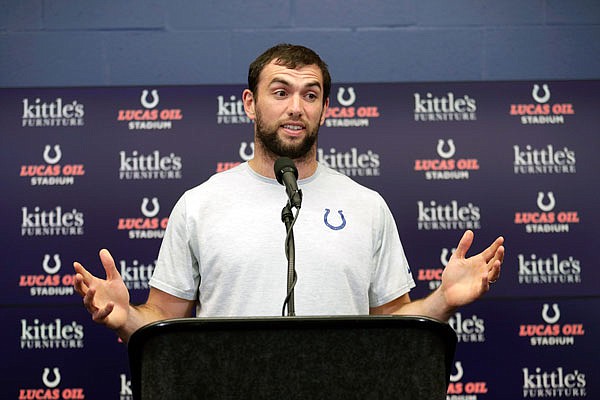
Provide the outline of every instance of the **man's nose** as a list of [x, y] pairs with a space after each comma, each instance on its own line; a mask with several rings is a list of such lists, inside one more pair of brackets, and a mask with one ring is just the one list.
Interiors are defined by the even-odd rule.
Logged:
[[288, 112], [290, 116], [294, 116], [298, 117], [302, 115], [302, 108], [301, 99], [300, 95], [296, 94], [291, 96], [290, 95], [290, 100], [288, 106]]

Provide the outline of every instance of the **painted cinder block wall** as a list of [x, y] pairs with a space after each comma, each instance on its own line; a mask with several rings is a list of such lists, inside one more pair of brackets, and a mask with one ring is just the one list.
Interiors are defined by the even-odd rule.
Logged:
[[316, 49], [329, 64], [335, 82], [373, 82], [594, 79], [600, 78], [600, 0], [454, 0], [267, 0], [195, 1], [173, 0], [109, 0], [99, 1], [43, 0], [0, 0], [0, 87], [23, 87], [202, 84], [245, 83], [248, 63], [261, 51], [277, 42], [300, 43]]

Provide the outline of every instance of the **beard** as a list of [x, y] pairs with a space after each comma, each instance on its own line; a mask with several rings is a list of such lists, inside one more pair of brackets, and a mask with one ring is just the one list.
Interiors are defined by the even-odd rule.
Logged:
[[311, 128], [306, 124], [307, 135], [297, 142], [285, 143], [277, 132], [280, 125], [276, 124], [269, 126], [264, 121], [260, 112], [256, 109], [256, 117], [255, 121], [256, 137], [274, 160], [279, 157], [288, 157], [292, 159], [304, 159], [308, 157], [316, 142], [318, 137], [319, 125], [317, 124], [315, 128]]

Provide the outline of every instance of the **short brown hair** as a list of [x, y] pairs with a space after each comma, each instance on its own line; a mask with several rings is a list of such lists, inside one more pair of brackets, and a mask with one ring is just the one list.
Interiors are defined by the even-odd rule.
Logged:
[[249, 66], [248, 79], [248, 87], [256, 96], [256, 89], [258, 84], [259, 76], [264, 67], [275, 59], [277, 64], [292, 69], [303, 66], [314, 65], [318, 66], [322, 73], [323, 77], [323, 90], [324, 94], [323, 101], [323, 105], [329, 96], [331, 87], [331, 78], [329, 73], [327, 64], [322, 60], [316, 52], [304, 46], [282, 43], [274, 46], [267, 50], [256, 58]]

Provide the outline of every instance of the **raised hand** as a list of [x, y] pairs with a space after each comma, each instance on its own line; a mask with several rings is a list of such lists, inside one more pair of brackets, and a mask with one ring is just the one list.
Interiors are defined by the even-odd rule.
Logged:
[[130, 298], [128, 290], [116, 268], [114, 260], [108, 250], [102, 249], [99, 254], [102, 263], [106, 273], [106, 279], [101, 279], [93, 275], [88, 271], [78, 262], [74, 262], [74, 268], [76, 272], [74, 283], [74, 288], [83, 298], [83, 302], [85, 307], [91, 315], [93, 320], [98, 323], [103, 324], [112, 329], [118, 329], [122, 327], [128, 319]]
[[476, 255], [466, 258], [467, 252], [473, 243], [474, 235], [472, 231], [469, 230], [465, 232], [442, 274], [442, 283], [440, 288], [448, 306], [453, 307], [458, 307], [471, 303], [489, 290], [490, 284], [495, 282], [499, 277], [505, 249], [503, 245], [504, 241], [504, 237], [498, 237], [487, 249]]

